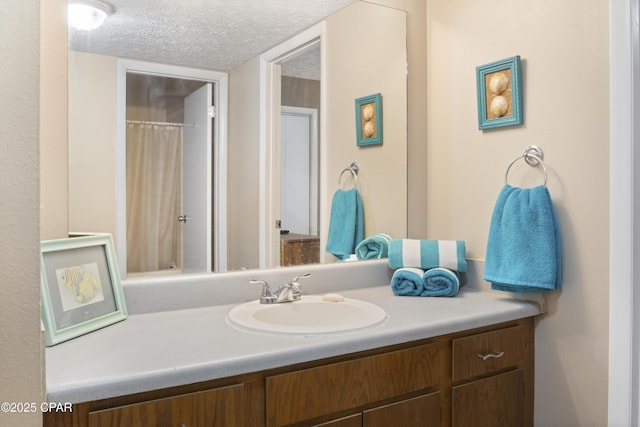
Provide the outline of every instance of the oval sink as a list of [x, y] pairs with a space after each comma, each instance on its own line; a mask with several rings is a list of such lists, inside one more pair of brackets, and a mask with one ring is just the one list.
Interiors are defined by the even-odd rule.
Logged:
[[241, 329], [264, 332], [291, 334], [314, 335], [350, 332], [379, 325], [386, 321], [387, 315], [385, 311], [376, 305], [360, 300], [346, 298], [341, 302], [324, 301], [321, 296], [309, 295], [304, 297], [299, 301], [275, 304], [260, 304], [259, 301], [254, 301], [237, 306], [230, 310], [227, 318], [230, 324]]

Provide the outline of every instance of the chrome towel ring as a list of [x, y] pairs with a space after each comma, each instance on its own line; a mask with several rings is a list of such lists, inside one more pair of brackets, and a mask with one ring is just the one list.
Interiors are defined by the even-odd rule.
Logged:
[[354, 182], [354, 187], [352, 188], [357, 188], [357, 174], [359, 170], [359, 166], [358, 162], [352, 162], [350, 166], [342, 170], [342, 171], [339, 176], [338, 181], [338, 186], [340, 186], [340, 184], [342, 177], [346, 172], [350, 172], [353, 178]]
[[524, 159], [526, 163], [533, 167], [540, 165], [543, 169], [544, 175], [544, 182], [543, 184], [546, 188], [547, 178], [547, 169], [543, 161], [544, 155], [543, 151], [540, 147], [533, 145], [527, 147], [522, 155], [517, 157], [513, 160], [512, 160], [507, 169], [505, 175], [505, 184], [508, 184], [508, 175], [510, 170], [514, 163], [521, 159]]

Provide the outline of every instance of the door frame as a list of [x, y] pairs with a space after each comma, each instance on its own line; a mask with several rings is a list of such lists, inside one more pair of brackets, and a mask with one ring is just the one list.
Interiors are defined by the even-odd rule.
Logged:
[[[260, 91], [260, 122], [259, 126], [260, 140], [259, 165], [260, 186], [259, 191], [259, 268], [269, 268], [278, 266], [280, 259], [279, 247], [280, 243], [280, 234], [275, 225], [279, 215], [279, 198], [280, 118], [281, 62], [310, 46], [320, 42], [321, 58], [326, 58], [324, 42], [326, 23], [322, 21], [260, 55], [259, 61]], [[326, 65], [324, 60], [321, 60], [320, 150], [320, 169], [324, 168], [323, 155], [325, 145], [324, 141], [326, 132], [324, 131], [325, 119], [324, 109], [326, 102], [324, 79]], [[325, 246], [321, 240], [321, 254]], [[323, 213], [321, 209], [320, 215], [321, 225]], [[322, 182], [319, 187], [320, 195], [322, 190]], [[324, 176], [320, 171], [319, 176]]]
[[319, 169], [318, 134], [318, 110], [313, 108], [286, 106], [281, 106], [281, 115], [295, 115], [308, 117], [310, 122], [310, 137], [309, 158], [310, 170], [309, 197], [310, 201], [309, 205], [310, 213], [309, 217], [310, 227], [310, 231], [312, 235], [318, 235], [318, 203]]
[[116, 85], [116, 210], [116, 249], [121, 277], [126, 278], [127, 271], [126, 254], [126, 172], [126, 113], [126, 76], [128, 72], [211, 82], [214, 86], [213, 99], [216, 111], [216, 119], [212, 130], [214, 142], [213, 151], [214, 156], [213, 169], [213, 243], [213, 271], [227, 271], [227, 188], [226, 184], [227, 168], [227, 133], [228, 73], [119, 58], [117, 62]]
[[640, 123], [637, 118], [640, 106], [640, 0], [609, 0], [610, 56], [610, 200], [609, 319], [608, 416], [608, 426], [640, 426], [640, 267], [640, 240], [640, 224], [634, 218], [640, 211]]

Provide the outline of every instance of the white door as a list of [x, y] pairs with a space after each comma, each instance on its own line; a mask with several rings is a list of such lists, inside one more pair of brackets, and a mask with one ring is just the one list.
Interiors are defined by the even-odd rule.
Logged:
[[303, 108], [289, 107], [281, 107], [281, 148], [280, 203], [281, 229], [296, 233], [312, 235], [317, 235], [317, 126], [315, 122], [316, 110]]
[[182, 220], [183, 232], [183, 273], [211, 272], [212, 210], [212, 125], [212, 118], [208, 109], [212, 104], [212, 84], [208, 83], [186, 97], [184, 105], [183, 152], [183, 168], [182, 172], [183, 200]]

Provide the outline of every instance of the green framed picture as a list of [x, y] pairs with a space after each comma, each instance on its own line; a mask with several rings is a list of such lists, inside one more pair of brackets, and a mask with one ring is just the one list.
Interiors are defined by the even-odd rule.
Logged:
[[521, 64], [520, 56], [515, 56], [477, 67], [476, 73], [478, 112], [478, 125], [480, 130], [523, 124], [523, 110]]
[[383, 143], [383, 127], [382, 104], [382, 97], [380, 93], [375, 94], [355, 99], [357, 146], [379, 145]]
[[126, 319], [127, 312], [111, 234], [97, 234], [63, 239], [41, 241], [41, 283], [42, 319], [45, 330], [45, 346], [51, 346]]

